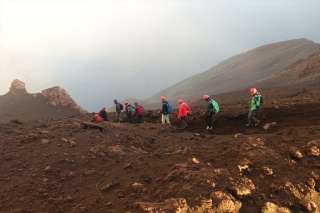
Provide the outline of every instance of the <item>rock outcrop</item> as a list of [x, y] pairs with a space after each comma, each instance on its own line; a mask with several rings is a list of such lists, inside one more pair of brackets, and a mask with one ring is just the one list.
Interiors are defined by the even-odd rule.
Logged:
[[55, 106], [61, 104], [59, 105], [66, 106], [70, 106], [71, 108], [76, 110], [83, 114], [88, 113], [79, 106], [77, 104], [64, 89], [58, 86], [55, 87], [51, 88], [42, 91], [42, 94], [43, 96], [48, 98], [49, 100], [49, 104]]
[[16, 79], [12, 81], [11, 86], [9, 89], [10, 91], [15, 92], [27, 92], [26, 90], [25, 83], [17, 79]]
[[[64, 89], [58, 86], [43, 90], [42, 93], [38, 93], [30, 94], [34, 97], [41, 96], [43, 96], [48, 99], [48, 104], [55, 106], [59, 105], [66, 106], [67, 106], [83, 114], [87, 113], [87, 111], [83, 110], [70, 96]], [[16, 79], [11, 82], [10, 92], [13, 94], [24, 93], [28, 93], [24, 82], [17, 79]]]

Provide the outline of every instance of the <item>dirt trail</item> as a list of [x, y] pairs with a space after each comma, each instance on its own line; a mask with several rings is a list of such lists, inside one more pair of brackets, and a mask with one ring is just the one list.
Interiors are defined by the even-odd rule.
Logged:
[[[146, 111], [145, 124], [116, 123], [114, 115], [109, 113], [109, 122], [104, 122], [105, 132], [98, 129], [81, 128], [79, 120], [86, 121], [90, 119], [89, 115], [52, 119], [38, 119], [27, 121], [14, 120], [0, 125], [0, 212], [155, 212], [146, 208], [150, 204], [154, 209], [161, 208], [163, 212], [173, 212], [172, 199], [184, 198], [186, 203], [183, 208], [193, 212], [200, 212], [204, 202], [211, 200], [215, 205], [217, 193], [221, 193], [232, 197], [232, 205], [242, 213], [259, 212], [268, 201], [294, 212], [300, 212], [303, 208], [301, 204], [303, 200], [311, 201], [320, 206], [320, 159], [320, 113], [319, 92], [307, 92], [291, 97], [267, 100], [258, 116], [262, 124], [257, 127], [246, 127], [248, 104], [245, 100], [236, 104], [221, 103], [221, 114], [214, 116], [213, 132], [206, 132], [202, 113], [204, 109], [203, 102], [193, 105], [193, 114], [187, 118], [189, 126], [185, 131], [181, 129], [175, 114], [171, 115], [172, 126], [162, 125], [156, 111]], [[264, 131], [263, 125], [276, 121], [276, 124]], [[234, 139], [235, 133], [243, 133], [238, 135]], [[214, 207], [207, 207], [213, 211]]]

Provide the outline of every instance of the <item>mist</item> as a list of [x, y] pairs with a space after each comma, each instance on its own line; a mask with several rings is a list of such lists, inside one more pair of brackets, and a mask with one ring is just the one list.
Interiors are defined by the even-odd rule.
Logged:
[[89, 111], [95, 111], [104, 106], [111, 107], [115, 98], [120, 101], [130, 97], [144, 99], [186, 78], [206, 70], [223, 60], [232, 56], [266, 44], [300, 38], [305, 38], [320, 43], [319, 12], [320, 2], [315, 0], [293, 1], [285, 0], [275, 1], [260, 1], [0, 1], [0, 96], [8, 92], [11, 82], [15, 79], [25, 81], [27, 92], [36, 93], [51, 87], [59, 86], [65, 89], [68, 93], [80, 106]]

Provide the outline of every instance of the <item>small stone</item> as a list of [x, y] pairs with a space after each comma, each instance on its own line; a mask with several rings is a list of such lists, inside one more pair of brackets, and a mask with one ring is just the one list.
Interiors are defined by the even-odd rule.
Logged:
[[235, 134], [234, 137], [233, 135], [234, 139], [244, 138], [245, 137], [244, 134], [240, 133]]
[[139, 183], [135, 182], [137, 183], [132, 184], [132, 188], [136, 191], [140, 191], [143, 187], [143, 184]]
[[125, 196], [125, 194], [121, 191], [118, 192], [118, 197], [120, 198], [124, 198]]
[[51, 167], [49, 166], [47, 166], [44, 171], [45, 171], [45, 173], [51, 172]]
[[112, 206], [112, 202], [108, 202], [104, 205], [107, 206]]
[[74, 141], [71, 141], [70, 144], [71, 147], [74, 147], [78, 144]]
[[41, 140], [42, 144], [48, 144], [49, 142], [49, 140], [47, 139], [43, 139]]
[[303, 158], [303, 156], [301, 152], [297, 150], [293, 147], [291, 148], [290, 149], [290, 153], [291, 157], [295, 158], [299, 160]]
[[193, 158], [192, 161], [197, 164], [201, 163], [195, 158]]
[[271, 168], [264, 166], [263, 169], [265, 175], [269, 175], [268, 176], [273, 174], [273, 172]]
[[68, 139], [62, 138], [61, 140], [64, 142], [68, 142]]

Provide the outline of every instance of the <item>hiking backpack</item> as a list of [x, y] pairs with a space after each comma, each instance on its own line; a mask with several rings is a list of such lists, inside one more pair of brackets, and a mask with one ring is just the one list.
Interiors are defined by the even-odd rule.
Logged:
[[94, 116], [95, 120], [95, 123], [97, 123], [101, 122], [101, 116], [100, 118], [99, 114], [95, 114]]
[[119, 102], [120, 106], [120, 110], [123, 110], [123, 105], [120, 103]]
[[261, 106], [264, 102], [264, 99], [262, 95], [260, 93], [260, 104]]
[[139, 105], [137, 106], [136, 107], [138, 114], [138, 115], [142, 115], [144, 112], [143, 108], [141, 108], [143, 107]]
[[128, 105], [127, 108], [127, 114], [131, 114], [133, 109], [134, 108], [130, 105]]
[[212, 100], [211, 105], [212, 103], [212, 108], [215, 114], [216, 112], [216, 114], [219, 113], [220, 109], [218, 103], [216, 101]]
[[172, 114], [173, 112], [173, 108], [171, 103], [169, 102], [167, 102], [167, 106], [168, 112], [167, 110], [168, 114]]

